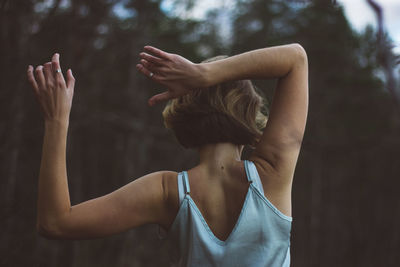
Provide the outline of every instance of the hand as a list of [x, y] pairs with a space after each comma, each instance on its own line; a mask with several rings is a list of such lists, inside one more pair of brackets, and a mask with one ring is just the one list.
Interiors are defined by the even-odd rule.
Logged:
[[148, 102], [150, 106], [152, 106], [161, 101], [165, 101], [174, 98], [187, 94], [193, 89], [198, 88], [205, 87], [206, 83], [204, 76], [204, 70], [201, 64], [195, 64], [188, 60], [176, 54], [171, 54], [150, 46], [145, 46], [144, 48], [145, 52], [140, 53], [141, 61], [140, 59], [140, 64], [137, 64], [137, 68], [141, 73], [155, 81], [167, 87], [167, 91], [156, 95], [150, 98]]
[[44, 66], [40, 65], [36, 67], [34, 76], [33, 68], [30, 64], [27, 71], [28, 79], [33, 88], [36, 97], [39, 103], [46, 122], [52, 121], [67, 122], [69, 121], [69, 116], [71, 108], [74, 91], [75, 80], [70, 69], [67, 72], [67, 81], [66, 83], [60, 68], [59, 58], [59, 54], [55, 53], [52, 58], [52, 61], [44, 64]]

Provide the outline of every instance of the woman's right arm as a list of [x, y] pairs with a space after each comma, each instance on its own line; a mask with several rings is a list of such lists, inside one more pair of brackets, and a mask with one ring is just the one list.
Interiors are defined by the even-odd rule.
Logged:
[[250, 160], [254, 161], [261, 176], [266, 177], [263, 181], [265, 186], [270, 193], [269, 197], [276, 203], [281, 203], [277, 207], [286, 214], [291, 214], [290, 195], [293, 176], [305, 129], [308, 107], [308, 65], [306, 52], [298, 43], [255, 50], [210, 63], [194, 64], [177, 55], [167, 53], [152, 47], [145, 47], [146, 53], [141, 53], [142, 60], [138, 67], [141, 72], [148, 76], [152, 72], [151, 78], [156, 81], [168, 87], [168, 91], [152, 97], [149, 102], [153, 103], [186, 94], [192, 88], [207, 87], [230, 80], [279, 78], [277, 86], [270, 110], [268, 122], [261, 138]]

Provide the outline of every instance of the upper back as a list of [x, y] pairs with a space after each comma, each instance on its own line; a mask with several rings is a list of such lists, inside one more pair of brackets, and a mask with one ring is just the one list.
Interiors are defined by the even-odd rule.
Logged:
[[[269, 200], [265, 198], [261, 181], [256, 168], [252, 162], [245, 161], [245, 180], [247, 184], [244, 197], [239, 195], [231, 195], [231, 199], [237, 198], [236, 203], [240, 203], [238, 215], [234, 216], [233, 224], [229, 224], [229, 220], [224, 219], [224, 208], [228, 209], [233, 208], [235, 201], [226, 200], [223, 196], [213, 199], [222, 203], [214, 202], [214, 207], [207, 205], [213, 201], [211, 194], [219, 190], [211, 190], [203, 195], [209, 195], [210, 201], [196, 201], [195, 197], [201, 195], [193, 188], [201, 183], [193, 183], [194, 178], [189, 176], [190, 172], [183, 172], [179, 173], [177, 181], [179, 209], [169, 229], [168, 236], [172, 245], [171, 249], [176, 261], [182, 260], [186, 266], [205, 264], [221, 266], [230, 266], [241, 262], [247, 266], [269, 262], [270, 266], [282, 266], [283, 262], [288, 261], [288, 255], [290, 239], [291, 218], [280, 213]], [[197, 204], [201, 203], [205, 203], [203, 207]], [[279, 261], [270, 260], [275, 257]], [[223, 221], [218, 224], [218, 219]], [[254, 250], [255, 246], [259, 248]], [[273, 265], [278, 263], [281, 265]]]
[[[191, 187], [191, 197], [194, 201], [213, 231], [215, 235], [221, 239], [225, 239], [234, 225], [243, 205], [249, 186], [249, 182], [247, 176], [245, 162], [241, 161], [234, 166], [233, 170], [224, 177], [208, 177], [205, 171], [196, 167], [188, 171], [188, 177]], [[279, 179], [272, 170], [261, 166], [257, 159], [252, 159], [251, 163], [257, 173], [258, 180], [262, 189], [262, 195], [266, 198], [280, 211], [287, 216], [291, 216], [291, 194], [290, 188], [284, 192], [278, 190], [274, 184], [274, 180]], [[166, 187], [168, 198], [168, 206], [170, 210], [170, 215], [162, 225], [164, 229], [169, 229], [175, 218], [180, 206], [177, 173], [171, 172], [168, 177]]]

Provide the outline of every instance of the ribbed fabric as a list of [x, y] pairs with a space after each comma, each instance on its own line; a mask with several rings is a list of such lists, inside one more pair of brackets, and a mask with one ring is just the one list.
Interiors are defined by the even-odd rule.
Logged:
[[187, 172], [184, 171], [178, 174], [178, 183], [179, 197], [181, 205], [174, 221], [169, 231], [166, 235], [171, 262], [171, 266], [214, 266], [222, 267], [247, 266], [256, 267], [260, 266], [279, 267], [290, 265], [290, 235], [292, 218], [283, 214], [265, 197], [261, 181], [254, 163], [250, 161], [244, 161], [247, 178], [250, 184], [241, 212], [235, 226], [227, 239], [223, 241], [217, 238], [212, 232], [190, 195], [190, 187]]

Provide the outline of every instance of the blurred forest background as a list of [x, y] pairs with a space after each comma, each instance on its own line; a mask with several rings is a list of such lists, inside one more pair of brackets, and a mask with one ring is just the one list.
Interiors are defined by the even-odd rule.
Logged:
[[[35, 229], [37, 188], [43, 133], [43, 121], [32, 91], [26, 80], [27, 64], [38, 65], [48, 61], [53, 53], [60, 52], [62, 69], [72, 68], [77, 81], [70, 122], [67, 157], [69, 186], [73, 205], [108, 193], [147, 173], [160, 170], [186, 170], [198, 162], [195, 153], [181, 148], [170, 133], [164, 128], [161, 113], [163, 105], [152, 108], [147, 107], [147, 99], [161, 88], [139, 75], [135, 68], [142, 47], [148, 44], [182, 55], [196, 62], [220, 54], [232, 55], [252, 49], [294, 42], [301, 43], [308, 53], [310, 68], [310, 107], [306, 133], [295, 176], [293, 192], [292, 266], [400, 266], [400, 203], [399, 199], [400, 173], [400, 114], [396, 65], [400, 59], [390, 51], [390, 40], [383, 28], [367, 27], [361, 34], [352, 30], [341, 6], [333, 1], [325, 0], [311, 1], [235, 0], [235, 6], [229, 14], [223, 9], [210, 10], [204, 20], [185, 17], [196, 1], [192, 0], [176, 0], [167, 8], [163, 7], [163, 0], [11, 0], [0, 0], [0, 175], [0, 266], [168, 266], [165, 246], [157, 237], [157, 226], [150, 225], [102, 239], [79, 241], [57, 241], [44, 239], [37, 234]], [[256, 81], [271, 102], [275, 82]], [[379, 14], [378, 0], [369, 2]]]

